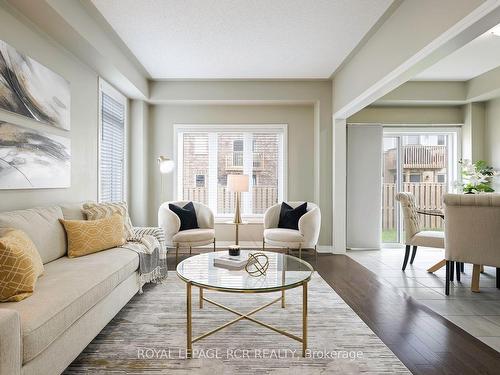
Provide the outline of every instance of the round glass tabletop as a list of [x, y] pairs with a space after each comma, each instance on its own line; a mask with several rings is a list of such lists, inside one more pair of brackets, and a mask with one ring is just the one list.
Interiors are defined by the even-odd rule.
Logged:
[[251, 276], [244, 268], [240, 270], [229, 269], [223, 266], [214, 265], [214, 259], [220, 257], [228, 257], [228, 251], [222, 251], [205, 253], [188, 258], [179, 263], [177, 267], [177, 273], [180, 278], [186, 282], [191, 282], [193, 285], [205, 288], [230, 292], [254, 292], [252, 293], [279, 291], [296, 287], [309, 280], [313, 272], [313, 267], [307, 262], [296, 257], [280, 253], [272, 252], [241, 250], [241, 257], [247, 259], [249, 254], [264, 253], [269, 258], [269, 266], [265, 274], [260, 276]]

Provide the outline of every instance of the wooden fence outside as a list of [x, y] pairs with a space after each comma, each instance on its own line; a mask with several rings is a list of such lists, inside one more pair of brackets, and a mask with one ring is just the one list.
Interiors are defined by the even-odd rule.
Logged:
[[[278, 202], [278, 193], [276, 187], [264, 186], [254, 186], [252, 189], [252, 198], [253, 214], [263, 214], [267, 208]], [[217, 209], [219, 214], [223, 214], [234, 213], [234, 203], [235, 197], [234, 193], [227, 190], [227, 187], [219, 185], [217, 189], [218, 199], [217, 198], [218, 205]], [[184, 188], [184, 199], [187, 200], [200, 202], [204, 204], [208, 204], [208, 188], [203, 187]]]
[[[405, 182], [403, 185], [403, 191], [410, 192], [415, 196], [416, 204], [419, 209], [430, 210], [439, 210], [443, 209], [442, 197], [446, 190], [446, 183], [417, 183]], [[383, 183], [382, 190], [382, 220], [383, 230], [391, 230], [396, 228], [397, 224], [396, 209], [399, 202], [394, 199], [397, 192], [395, 183]], [[425, 215], [421, 215], [421, 219], [422, 227], [428, 229], [443, 229], [444, 222], [440, 217]]]

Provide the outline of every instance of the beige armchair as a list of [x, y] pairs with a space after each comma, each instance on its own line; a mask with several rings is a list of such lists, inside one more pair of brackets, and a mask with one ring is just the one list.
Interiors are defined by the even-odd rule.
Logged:
[[181, 222], [178, 216], [169, 208], [169, 204], [173, 204], [182, 207], [188, 203], [188, 201], [174, 201], [163, 203], [160, 207], [158, 213], [158, 225], [165, 231], [165, 245], [168, 247], [176, 247], [176, 263], [177, 265], [179, 248], [184, 247], [189, 248], [190, 255], [193, 247], [202, 246], [213, 243], [213, 250], [216, 251], [216, 246], [214, 224], [214, 215], [209, 207], [199, 202], [193, 202], [195, 209], [199, 228], [180, 231]]
[[496, 267], [496, 286], [500, 289], [500, 194], [496, 193], [486, 194], [448, 194], [444, 195], [445, 211], [445, 253], [447, 278], [446, 282], [445, 293], [449, 295], [449, 275], [453, 266], [453, 262], [464, 262], [473, 264], [473, 270], [471, 288], [472, 292], [479, 292], [479, 282], [480, 270], [483, 265]]
[[438, 248], [444, 248], [444, 233], [436, 231], [422, 231], [420, 219], [413, 194], [406, 192], [402, 192], [397, 194], [395, 198], [400, 202], [404, 220], [405, 238], [405, 255], [402, 267], [403, 272], [407, 265], [410, 253], [411, 246], [413, 246], [413, 250], [410, 261], [412, 265], [415, 258], [418, 246]]
[[[321, 223], [321, 215], [319, 207], [315, 203], [307, 202], [307, 212], [299, 219], [298, 230], [290, 229], [278, 228], [279, 219], [281, 207], [281, 203], [276, 204], [268, 208], [264, 215], [264, 223], [263, 250], [266, 243], [275, 246], [291, 249], [298, 249], [300, 258], [302, 249], [316, 249], [320, 231]], [[287, 202], [291, 207], [295, 208], [304, 202]]]

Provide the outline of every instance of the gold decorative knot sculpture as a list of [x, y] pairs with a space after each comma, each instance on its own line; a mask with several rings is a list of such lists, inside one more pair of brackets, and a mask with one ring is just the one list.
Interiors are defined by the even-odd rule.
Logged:
[[267, 255], [261, 252], [255, 253], [250, 253], [245, 269], [251, 276], [258, 277], [266, 274], [267, 270], [269, 266], [269, 260]]

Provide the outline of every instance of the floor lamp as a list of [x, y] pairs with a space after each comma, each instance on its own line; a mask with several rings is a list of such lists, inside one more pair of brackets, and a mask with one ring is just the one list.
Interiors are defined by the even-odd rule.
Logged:
[[172, 172], [175, 166], [174, 161], [169, 158], [165, 156], [159, 156], [157, 160], [159, 168], [161, 180], [161, 195], [160, 199], [162, 203], [164, 200], [164, 175]]

